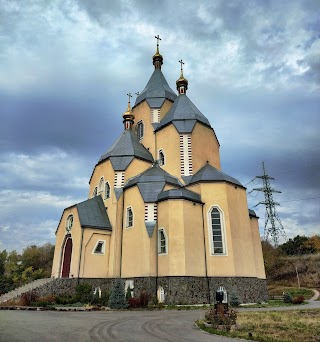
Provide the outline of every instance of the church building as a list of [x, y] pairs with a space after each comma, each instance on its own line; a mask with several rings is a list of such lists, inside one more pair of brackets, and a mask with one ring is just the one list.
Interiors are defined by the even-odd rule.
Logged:
[[236, 179], [221, 171], [218, 139], [206, 116], [200, 111], [187, 95], [188, 82], [183, 74], [182, 59], [180, 76], [176, 82], [177, 93], [169, 86], [162, 72], [163, 57], [158, 45], [153, 60], [154, 70], [144, 89], [137, 97], [131, 109], [130, 96], [127, 109], [123, 115], [123, 130], [118, 138], [97, 161], [90, 178], [88, 199], [64, 209], [56, 233], [56, 241], [52, 273], [53, 278], [72, 278], [96, 280], [110, 288], [114, 278], [122, 278], [137, 296], [143, 289], [161, 302], [181, 304], [213, 303], [217, 289], [224, 291], [224, 302], [234, 294], [244, 303], [265, 300], [267, 296], [266, 281], [257, 217], [254, 211], [248, 209], [245, 187]]

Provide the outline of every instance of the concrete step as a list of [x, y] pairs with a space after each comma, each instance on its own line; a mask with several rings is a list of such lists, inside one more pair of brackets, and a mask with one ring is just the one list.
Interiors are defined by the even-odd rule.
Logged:
[[22, 286], [7, 293], [0, 296], [0, 303], [3, 303], [11, 299], [14, 299], [18, 297], [22, 294], [29, 291], [34, 290], [39, 287], [52, 281], [53, 281], [53, 278], [41, 278], [43, 279], [38, 279], [31, 282]]

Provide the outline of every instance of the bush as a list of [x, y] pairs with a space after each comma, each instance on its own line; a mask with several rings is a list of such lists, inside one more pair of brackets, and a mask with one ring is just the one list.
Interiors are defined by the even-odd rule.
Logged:
[[87, 303], [91, 303], [93, 299], [93, 292], [92, 287], [90, 284], [84, 283], [82, 284], [80, 284], [75, 287], [76, 294], [75, 297], [76, 302]]
[[288, 293], [284, 293], [283, 297], [284, 303], [292, 303], [292, 296]]
[[303, 303], [305, 299], [304, 296], [299, 296], [295, 297], [292, 301], [293, 304], [301, 304]]
[[140, 293], [140, 306], [144, 308], [148, 307], [148, 303], [150, 298], [150, 295], [144, 290], [143, 289]]
[[39, 297], [37, 293], [34, 291], [28, 291], [28, 292], [21, 294], [20, 299], [20, 305], [23, 306], [30, 306], [32, 303], [37, 301]]
[[77, 300], [75, 296], [72, 296], [68, 295], [70, 296], [63, 295], [65, 296], [60, 296], [56, 297], [56, 303], [62, 305], [66, 305], [73, 304], [77, 302]]
[[236, 324], [237, 314], [234, 310], [227, 311], [226, 308], [223, 313], [219, 312], [216, 308], [214, 309], [210, 309], [205, 313], [205, 317], [208, 322], [211, 323], [213, 328], [216, 329], [219, 325], [223, 325], [224, 326], [226, 331], [230, 331], [232, 325]]
[[230, 299], [230, 305], [233, 307], [238, 307], [241, 303], [241, 302], [238, 296], [236, 295], [238, 294], [232, 293]]
[[140, 299], [138, 298], [137, 298], [132, 297], [128, 298], [128, 303], [130, 308], [136, 308], [140, 307]]

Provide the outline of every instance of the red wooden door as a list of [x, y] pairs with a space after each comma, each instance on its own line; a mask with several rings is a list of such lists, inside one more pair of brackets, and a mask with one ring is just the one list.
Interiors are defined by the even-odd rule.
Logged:
[[69, 277], [70, 272], [70, 268], [72, 251], [72, 240], [71, 238], [67, 238], [64, 249], [64, 255], [62, 271], [62, 277]]

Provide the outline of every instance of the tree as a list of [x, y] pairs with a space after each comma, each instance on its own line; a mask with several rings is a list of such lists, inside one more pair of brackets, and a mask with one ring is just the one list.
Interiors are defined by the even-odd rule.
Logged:
[[313, 246], [312, 245], [308, 245], [309, 237], [297, 235], [297, 236], [292, 239], [289, 239], [288, 241], [281, 245], [279, 247], [282, 252], [287, 255], [296, 255], [311, 254], [315, 252], [315, 250]]
[[115, 279], [113, 287], [108, 304], [110, 308], [114, 309], [118, 309], [127, 308], [128, 306], [127, 299], [126, 301], [125, 294], [124, 281], [121, 279]]

